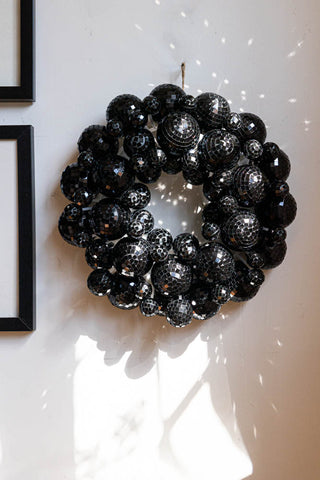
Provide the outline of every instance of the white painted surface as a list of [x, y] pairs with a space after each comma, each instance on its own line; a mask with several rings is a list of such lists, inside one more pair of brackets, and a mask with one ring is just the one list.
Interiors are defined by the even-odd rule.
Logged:
[[20, 0], [0, 0], [0, 86], [18, 86], [20, 83]]
[[[319, 129], [319, 62], [316, 50], [319, 43], [319, 4], [316, 0], [246, 1], [93, 0], [37, 1], [37, 102], [31, 106], [0, 106], [1, 123], [32, 123], [35, 127], [37, 219], [37, 293], [38, 327], [36, 333], [21, 335], [1, 334], [0, 403], [0, 472], [2, 480], [96, 480], [197, 479], [240, 480], [249, 477], [255, 480], [318, 480], [320, 476], [319, 355], [319, 187], [318, 133]], [[137, 312], [123, 313], [110, 307], [106, 300], [91, 297], [86, 289], [87, 268], [81, 251], [70, 247], [59, 238], [56, 227], [58, 215], [66, 203], [59, 191], [59, 175], [64, 166], [75, 158], [75, 144], [80, 131], [89, 124], [103, 122], [105, 105], [118, 93], [131, 92], [143, 97], [151, 90], [150, 84], [179, 80], [180, 61], [187, 62], [186, 82], [192, 95], [201, 91], [218, 91], [232, 101], [232, 108], [256, 112], [270, 125], [268, 138], [279, 143], [288, 152], [293, 166], [289, 184], [300, 208], [296, 221], [288, 230], [288, 254], [283, 266], [269, 273], [259, 295], [248, 304], [226, 306], [215, 319], [176, 332], [162, 320], [143, 319]], [[163, 215], [162, 202], [155, 211], [169, 224], [169, 209]]]

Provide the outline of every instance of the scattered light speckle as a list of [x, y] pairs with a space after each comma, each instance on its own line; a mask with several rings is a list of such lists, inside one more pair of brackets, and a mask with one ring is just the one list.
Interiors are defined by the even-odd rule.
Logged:
[[253, 43], [253, 38], [250, 38], [248, 41], [248, 46], [251, 46]]
[[232, 100], [229, 99], [227, 100], [229, 105], [232, 105]]
[[212, 77], [215, 78], [217, 77], [217, 74], [214, 72], [212, 72]]
[[224, 79], [224, 83], [227, 84], [229, 84], [229, 80], [228, 79]]
[[137, 24], [133, 25], [136, 26], [134, 27], [140, 31], [142, 31], [143, 30], [141, 26]]
[[307, 125], [308, 125], [312, 122], [311, 121], [306, 119], [305, 121], [304, 119], [304, 124]]
[[181, 11], [181, 16], [184, 18], [186, 18], [187, 15], [186, 14], [184, 11]]
[[196, 61], [196, 64], [200, 66], [201, 64], [201, 62], [198, 58]]
[[171, 49], [175, 49], [175, 45], [172, 43], [169, 44], [169, 45]]
[[224, 44], [226, 43], [226, 38], [224, 37], [221, 38], [221, 43]]
[[296, 103], [297, 99], [295, 98], [289, 98], [288, 102], [291, 103]]
[[163, 221], [162, 220], [158, 220], [158, 224], [161, 225], [163, 225]]
[[201, 89], [197, 89], [197, 93], [201, 94], [202, 92], [202, 90]]
[[257, 437], [257, 429], [255, 425], [253, 425], [253, 433], [255, 440]]
[[209, 26], [209, 23], [207, 19], [205, 19], [204, 22], [204, 26], [207, 27]]
[[297, 45], [300, 49], [301, 48], [304, 42], [305, 41], [301, 41], [297, 43]]
[[241, 107], [239, 108], [240, 112], [244, 112], [244, 109]]
[[286, 56], [289, 58], [291, 58], [295, 56], [296, 55], [296, 51], [292, 51]]
[[155, 4], [159, 6], [160, 4], [160, 0], [155, 0]]
[[149, 83], [148, 86], [153, 87], [156, 85], [152, 83]]
[[241, 93], [241, 95], [246, 95], [246, 91], [244, 90], [242, 90]]
[[264, 97], [265, 99], [265, 94], [261, 93], [259, 96], [259, 98], [263, 99]]

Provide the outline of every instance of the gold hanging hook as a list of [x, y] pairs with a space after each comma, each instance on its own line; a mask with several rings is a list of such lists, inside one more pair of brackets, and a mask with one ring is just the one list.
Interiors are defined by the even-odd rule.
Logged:
[[185, 62], [183, 62], [181, 63], [181, 67], [182, 83], [182, 88], [184, 91], [185, 87], [185, 69], [186, 67]]

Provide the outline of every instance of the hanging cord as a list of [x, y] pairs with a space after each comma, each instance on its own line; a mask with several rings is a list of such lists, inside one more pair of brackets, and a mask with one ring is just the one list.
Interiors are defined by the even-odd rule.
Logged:
[[184, 91], [185, 87], [185, 70], [186, 66], [184, 61], [182, 64], [181, 62], [181, 67], [182, 83], [182, 88]]

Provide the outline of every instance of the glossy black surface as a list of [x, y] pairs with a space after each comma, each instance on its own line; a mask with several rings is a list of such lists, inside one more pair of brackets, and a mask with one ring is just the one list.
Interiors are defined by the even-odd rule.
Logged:
[[182, 294], [189, 290], [192, 280], [192, 271], [191, 267], [182, 263], [172, 255], [169, 255], [167, 260], [163, 262], [155, 263], [152, 269], [151, 277], [155, 290], [162, 295], [167, 296], [172, 296]]
[[123, 146], [125, 151], [128, 156], [131, 156], [136, 153], [140, 154], [149, 150], [154, 147], [155, 144], [153, 135], [150, 131], [144, 128], [145, 129], [139, 129], [133, 132], [128, 133], [124, 138]]
[[118, 140], [112, 136], [108, 133], [106, 127], [101, 125], [91, 125], [84, 130], [79, 138], [78, 142], [78, 146], [79, 152], [86, 151], [91, 151], [95, 157], [101, 157], [105, 158], [105, 156], [111, 153], [116, 153], [118, 149]]
[[271, 181], [276, 180], [286, 180], [289, 176], [291, 165], [288, 157], [275, 143], [269, 142], [263, 146], [263, 153], [261, 158], [258, 163], [259, 167], [266, 175]]
[[76, 162], [66, 167], [61, 176], [60, 186], [63, 194], [71, 201], [74, 201], [74, 196], [77, 191], [81, 188], [91, 193], [95, 190], [95, 188], [89, 169], [79, 166]]
[[147, 206], [151, 198], [151, 194], [149, 188], [145, 185], [141, 183], [136, 183], [121, 195], [121, 203], [129, 208], [136, 210], [142, 209]]
[[97, 296], [105, 296], [110, 292], [113, 278], [112, 274], [108, 270], [102, 269], [97, 270], [93, 270], [88, 277], [87, 282], [87, 286], [91, 293]]
[[92, 178], [97, 189], [103, 195], [110, 197], [119, 196], [133, 184], [134, 180], [134, 173], [130, 161], [123, 157], [118, 155], [110, 155], [107, 159], [96, 161], [92, 170]]
[[240, 205], [247, 207], [252, 206], [261, 202], [265, 197], [267, 193], [268, 185], [260, 169], [255, 166], [241, 166], [236, 169], [234, 173], [234, 185], [236, 196]]
[[257, 216], [253, 212], [245, 211], [236, 211], [224, 222], [221, 228], [221, 235], [225, 244], [234, 250], [250, 250], [258, 243], [260, 230], [260, 224]]
[[207, 240], [208, 240], [212, 241], [217, 240], [220, 238], [221, 232], [219, 225], [215, 223], [206, 222], [202, 224], [202, 230], [201, 228], [202, 236]]
[[213, 316], [220, 311], [220, 305], [216, 303], [212, 296], [212, 286], [197, 282], [192, 285], [188, 294], [188, 297], [192, 305], [193, 311], [193, 318], [200, 320], [205, 320]]
[[134, 238], [137, 238], [151, 231], [154, 225], [154, 219], [152, 215], [149, 211], [145, 210], [140, 210], [132, 214], [127, 231], [128, 235]]
[[106, 198], [95, 204], [92, 210], [92, 215], [94, 222], [94, 229], [96, 234], [105, 235], [111, 240], [121, 238], [126, 232], [129, 219], [129, 210], [116, 200]]
[[143, 99], [143, 107], [144, 109], [148, 114], [155, 115], [159, 113], [161, 108], [161, 104], [157, 97], [156, 97], [153, 95], [149, 95]]
[[193, 235], [188, 233], [183, 233], [178, 235], [175, 239], [173, 244], [173, 248], [179, 259], [184, 262], [189, 263], [194, 262], [197, 256], [199, 249], [199, 242], [197, 238]]
[[223, 126], [230, 112], [230, 108], [228, 103], [226, 99], [219, 95], [214, 93], [206, 92], [208, 93], [203, 93], [196, 97], [195, 101], [196, 107], [196, 117], [199, 123], [202, 130], [205, 131], [211, 130]]
[[261, 206], [260, 214], [264, 221], [269, 225], [276, 227], [281, 227], [285, 228], [291, 224], [295, 218], [297, 209], [297, 205], [295, 200], [293, 196], [289, 193], [283, 198], [279, 197], [275, 197]]
[[77, 247], [84, 248], [88, 246], [90, 242], [93, 233], [94, 227], [90, 209], [82, 209], [81, 216], [76, 220], [68, 220], [64, 213], [60, 216], [58, 227], [60, 234], [65, 241], [70, 244]]
[[149, 249], [147, 241], [143, 239], [133, 239], [126, 237], [118, 241], [114, 248], [113, 254], [114, 258], [114, 265], [118, 272], [125, 275], [143, 275], [148, 272], [152, 264], [149, 254]]
[[121, 309], [128, 310], [135, 308], [139, 305], [140, 301], [137, 295], [139, 287], [141, 280], [139, 277], [132, 277], [116, 274], [113, 277], [110, 290], [108, 293], [108, 297], [112, 305], [116, 307]]
[[177, 299], [173, 299], [168, 302], [166, 313], [167, 313], [167, 320], [172, 326], [177, 327], [184, 327], [191, 323], [192, 318], [193, 314], [192, 304], [188, 299], [184, 298], [179, 298]]
[[102, 238], [92, 238], [89, 243], [88, 248], [87, 246], [85, 257], [88, 264], [91, 268], [96, 269], [108, 269], [112, 267], [113, 261], [113, 243], [109, 242], [106, 238], [100, 237]]
[[200, 128], [193, 116], [185, 112], [176, 112], [168, 115], [158, 124], [157, 137], [158, 142], [161, 147], [166, 153], [170, 153], [172, 155], [180, 155], [196, 146], [200, 135]]
[[221, 129], [218, 129], [207, 132], [199, 143], [198, 152], [200, 158], [204, 163], [209, 171], [214, 171], [220, 168], [229, 168], [235, 165], [238, 160], [240, 152], [240, 143], [237, 137], [233, 134]]
[[144, 299], [143, 299], [140, 304], [140, 310], [143, 315], [147, 317], [152, 317], [159, 313], [159, 304], [154, 298], [148, 297]]
[[178, 107], [181, 97], [186, 95], [182, 89], [176, 85], [170, 84], [161, 84], [153, 89], [150, 94], [151, 95], [156, 97], [160, 103], [160, 112], [153, 115], [153, 118], [158, 121], [169, 113], [176, 109]]
[[241, 122], [241, 126], [237, 133], [242, 142], [245, 142], [252, 139], [257, 140], [262, 144], [264, 143], [267, 135], [266, 128], [264, 122], [257, 115], [250, 113], [240, 113]]
[[206, 282], [212, 283], [227, 280], [231, 277], [234, 272], [234, 268], [235, 264], [233, 256], [221, 243], [209, 242], [201, 247], [196, 260], [196, 269], [200, 280]]
[[[109, 104], [106, 112], [106, 116], [107, 120], [120, 120], [122, 123], [125, 129], [131, 128], [134, 126], [132, 120], [132, 115], [136, 115], [136, 112], [140, 113], [142, 111], [143, 113], [143, 105], [140, 99], [134, 95], [128, 94], [123, 94], [114, 98]], [[147, 118], [145, 118], [145, 123], [147, 122]]]

